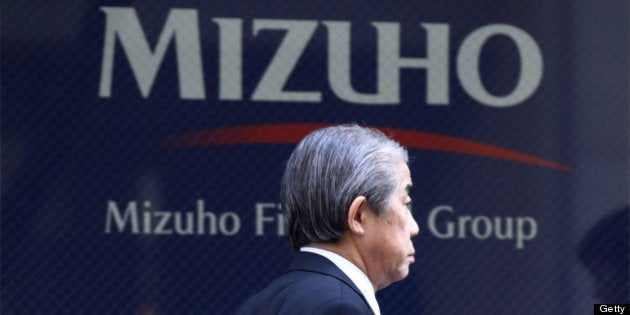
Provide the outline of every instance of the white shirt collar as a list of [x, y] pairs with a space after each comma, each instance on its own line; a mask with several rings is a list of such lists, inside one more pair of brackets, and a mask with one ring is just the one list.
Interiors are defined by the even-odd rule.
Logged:
[[376, 315], [380, 315], [380, 309], [375, 296], [375, 292], [372, 284], [367, 276], [358, 267], [348, 260], [338, 254], [322, 249], [311, 247], [302, 247], [299, 251], [315, 253], [323, 256], [335, 264], [343, 273], [347, 275], [358, 288], [366, 299], [371, 308]]

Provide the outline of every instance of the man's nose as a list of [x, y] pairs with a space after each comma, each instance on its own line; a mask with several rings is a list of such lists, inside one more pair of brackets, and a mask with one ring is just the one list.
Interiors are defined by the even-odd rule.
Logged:
[[411, 232], [410, 230], [411, 237], [414, 237], [418, 235], [419, 233], [419, 227], [415, 219], [416, 218], [411, 217]]

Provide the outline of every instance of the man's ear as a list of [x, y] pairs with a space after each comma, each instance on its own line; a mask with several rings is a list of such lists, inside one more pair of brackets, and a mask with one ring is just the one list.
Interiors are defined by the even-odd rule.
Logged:
[[369, 211], [366, 199], [364, 196], [359, 196], [353, 200], [349, 208], [347, 221], [350, 232], [362, 235], [365, 231], [366, 211]]

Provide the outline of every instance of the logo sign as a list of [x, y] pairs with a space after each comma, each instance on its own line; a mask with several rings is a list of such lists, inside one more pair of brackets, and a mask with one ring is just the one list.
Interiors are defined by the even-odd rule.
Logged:
[[[414, 188], [410, 194], [421, 233], [413, 240], [417, 257], [407, 278], [377, 293], [383, 314], [585, 313], [597, 302], [623, 302], [594, 287], [626, 289], [617, 282], [611, 285], [596, 275], [613, 274], [615, 279], [630, 279], [627, 265], [619, 264], [617, 240], [626, 245], [623, 230], [599, 221], [629, 202], [628, 11], [624, 4], [608, 0], [570, 5], [537, 0], [524, 6], [516, 1], [459, 4], [427, 1], [363, 4], [334, 2], [285, 5], [267, 1], [137, 3], [124, 5], [110, 1], [95, 3], [6, 4], [2, 11], [2, 208], [2, 306], [6, 313], [109, 313], [233, 313], [244, 300], [286, 270], [292, 256], [279, 197], [280, 181], [286, 161], [296, 144], [310, 132], [331, 125], [354, 123], [379, 129], [408, 148]], [[623, 305], [596, 304], [594, 312], [621, 313]]]

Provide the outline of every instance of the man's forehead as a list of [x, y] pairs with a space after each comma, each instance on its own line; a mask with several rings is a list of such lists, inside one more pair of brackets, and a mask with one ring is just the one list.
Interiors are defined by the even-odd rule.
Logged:
[[411, 178], [410, 171], [406, 163], [402, 162], [399, 165], [399, 167], [401, 179], [400, 185], [407, 191], [409, 191], [413, 186], [412, 180]]

